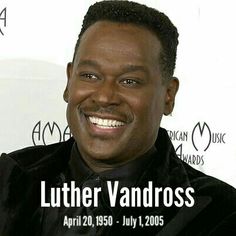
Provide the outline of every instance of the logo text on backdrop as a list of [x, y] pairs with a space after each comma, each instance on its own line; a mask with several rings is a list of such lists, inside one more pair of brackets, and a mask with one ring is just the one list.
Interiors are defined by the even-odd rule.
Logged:
[[72, 136], [68, 126], [65, 127], [67, 128], [61, 128], [55, 121], [44, 123], [42, 121], [38, 121], [34, 127], [32, 131], [32, 141], [34, 145], [45, 145], [57, 142], [65, 141], [71, 137]]
[[[200, 165], [200, 166], [204, 165], [204, 156], [209, 149], [213, 144], [217, 144], [217, 145], [226, 143], [225, 139], [226, 133], [222, 132], [216, 132], [212, 131], [209, 125], [205, 122], [201, 123], [202, 122], [197, 122], [193, 127], [193, 129], [189, 132], [190, 131], [172, 130], [168, 130], [168, 133], [170, 138], [173, 142], [176, 148], [176, 152], [179, 158], [188, 163], [189, 164], [196, 165]], [[186, 147], [187, 147], [188, 151], [186, 151]]]
[[7, 25], [7, 9], [6, 7], [2, 9], [0, 9], [0, 34], [3, 35], [4, 35], [4, 32], [3, 27], [4, 29]]

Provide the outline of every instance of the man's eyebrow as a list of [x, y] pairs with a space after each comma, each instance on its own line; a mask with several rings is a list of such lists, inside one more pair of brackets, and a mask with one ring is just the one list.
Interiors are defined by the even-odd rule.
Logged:
[[[148, 73], [148, 69], [144, 66], [142, 65], [128, 64], [126, 65], [121, 65], [120, 68], [121, 69], [123, 73], [127, 73], [137, 71], [141, 71], [147, 73]], [[100, 69], [102, 67], [97, 61], [93, 60], [85, 59], [87, 60], [82, 60], [78, 63], [77, 68], [83, 66], [91, 66], [95, 68]]]
[[136, 65], [131, 64], [122, 66], [121, 67], [123, 71], [123, 72], [127, 73], [137, 71], [141, 71], [147, 73], [148, 73], [148, 71], [146, 67], [141, 65]]
[[92, 66], [98, 68], [100, 68], [100, 66], [98, 62], [93, 60], [83, 60], [78, 63], [77, 67], [84, 66]]

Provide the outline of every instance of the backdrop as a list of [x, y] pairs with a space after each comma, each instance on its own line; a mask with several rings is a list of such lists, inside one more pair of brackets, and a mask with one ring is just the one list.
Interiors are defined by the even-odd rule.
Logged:
[[[158, 9], [167, 14], [179, 30], [180, 40], [177, 57], [177, 65], [175, 75], [180, 79], [180, 86], [173, 115], [163, 118], [162, 125], [167, 129], [176, 149], [178, 156], [195, 168], [221, 179], [236, 187], [236, 128], [235, 124], [236, 118], [235, 105], [236, 97], [235, 66], [236, 44], [235, 24], [236, 20], [234, 0], [177, 0], [155, 0], [151, 1], [140, 0], [139, 2]], [[82, 1], [74, 0], [67, 1], [45, 0], [0, 0], [0, 7], [0, 147], [0, 152], [9, 152], [27, 146], [52, 143], [68, 139], [70, 135], [67, 125], [65, 115], [66, 105], [63, 100], [62, 95], [66, 83], [65, 66], [72, 58], [75, 43], [81, 27], [82, 19], [89, 5], [95, 2], [91, 0]]]

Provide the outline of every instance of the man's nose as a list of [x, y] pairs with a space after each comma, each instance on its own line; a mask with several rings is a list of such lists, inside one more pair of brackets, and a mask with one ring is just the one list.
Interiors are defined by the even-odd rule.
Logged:
[[96, 91], [94, 91], [92, 98], [94, 101], [95, 102], [101, 106], [118, 105], [120, 102], [120, 98], [118, 90], [118, 86], [115, 82], [111, 81], [103, 81], [96, 89]]

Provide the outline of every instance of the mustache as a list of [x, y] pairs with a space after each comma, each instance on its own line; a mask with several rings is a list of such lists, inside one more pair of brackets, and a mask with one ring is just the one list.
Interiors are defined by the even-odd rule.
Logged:
[[127, 122], [130, 122], [133, 118], [133, 116], [130, 111], [125, 110], [120, 108], [115, 105], [103, 106], [101, 106], [97, 104], [93, 104], [88, 106], [80, 107], [80, 109], [83, 113], [88, 114], [92, 113], [99, 114], [110, 114], [118, 117], [123, 120]]

